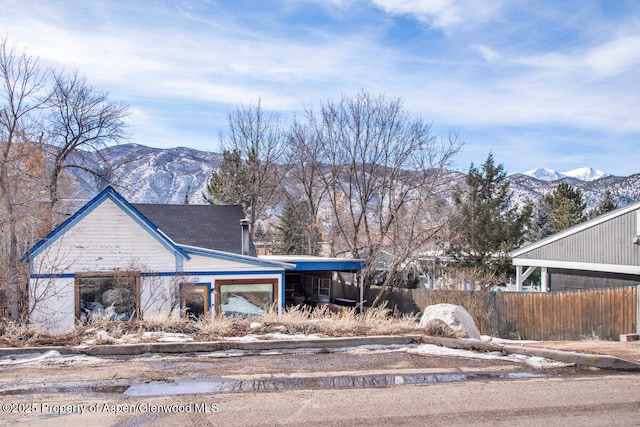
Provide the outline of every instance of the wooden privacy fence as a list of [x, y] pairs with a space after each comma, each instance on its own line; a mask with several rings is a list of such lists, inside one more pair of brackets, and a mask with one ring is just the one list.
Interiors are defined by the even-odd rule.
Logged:
[[[402, 313], [419, 313], [427, 306], [440, 303], [449, 303], [463, 306], [471, 315], [482, 334], [512, 339], [551, 340], [577, 340], [591, 337], [606, 340], [618, 340], [621, 334], [638, 333], [639, 297], [638, 286], [628, 287], [545, 293], [436, 290], [395, 289], [388, 296], [388, 306]], [[375, 295], [374, 289], [364, 297], [370, 302]]]
[[494, 299], [500, 337], [509, 338], [544, 340], [576, 340], [592, 337], [607, 340], [618, 340], [620, 334], [637, 333], [638, 309], [638, 287], [631, 287], [596, 289], [591, 290], [544, 293], [525, 293], [497, 292]]

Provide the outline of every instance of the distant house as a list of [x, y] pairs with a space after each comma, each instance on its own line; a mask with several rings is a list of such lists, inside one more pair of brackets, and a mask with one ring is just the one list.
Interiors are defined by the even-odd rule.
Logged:
[[543, 291], [559, 291], [636, 285], [640, 284], [640, 202], [638, 202], [605, 214], [512, 252], [513, 262], [517, 270], [517, 286], [521, 291], [523, 283], [538, 267], [541, 271], [541, 287]]
[[262, 259], [257, 256], [241, 206], [131, 204], [111, 187], [107, 187], [27, 252], [21, 261], [30, 262], [29, 307], [31, 321], [44, 323], [50, 332], [63, 333], [72, 330], [76, 322], [84, 322], [98, 316], [123, 320], [179, 310], [182, 315], [198, 317], [220, 314], [259, 315], [275, 306], [280, 314], [286, 305], [285, 280], [285, 271], [292, 277], [308, 276], [309, 292], [319, 291], [318, 284], [325, 283], [334, 268], [355, 273], [364, 267], [363, 261], [322, 259], [312, 262], [289, 263], [286, 259]]

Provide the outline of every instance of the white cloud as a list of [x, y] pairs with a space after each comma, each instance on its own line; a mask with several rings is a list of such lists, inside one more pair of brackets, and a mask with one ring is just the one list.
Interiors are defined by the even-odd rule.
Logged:
[[433, 0], [429, 1], [417, 0], [372, 0], [375, 4], [387, 12], [394, 14], [409, 14], [414, 15], [419, 19], [431, 23], [434, 27], [446, 28], [459, 23], [463, 20], [460, 10], [453, 0]]
[[459, 25], [477, 21], [483, 21], [500, 9], [502, 0], [485, 1], [483, 0], [371, 0], [373, 4], [390, 14], [401, 15], [413, 15], [415, 18], [424, 23], [440, 29], [449, 30]]
[[567, 53], [556, 51], [552, 51], [541, 54], [511, 58], [510, 61], [524, 65], [541, 68], [560, 73], [578, 73], [582, 74], [586, 71], [590, 73], [590, 78], [608, 78], [617, 76], [631, 71], [640, 64], [640, 35], [620, 37], [599, 45], [584, 47], [580, 50], [576, 49]]
[[477, 50], [484, 59], [489, 62], [492, 62], [500, 58], [501, 56], [497, 51], [485, 45], [480, 44], [478, 45], [471, 46], [476, 50]]
[[612, 77], [631, 70], [632, 68], [640, 65], [640, 35], [634, 35], [632, 36], [624, 36], [602, 45], [595, 47], [584, 55], [580, 62], [588, 66], [600, 77]]

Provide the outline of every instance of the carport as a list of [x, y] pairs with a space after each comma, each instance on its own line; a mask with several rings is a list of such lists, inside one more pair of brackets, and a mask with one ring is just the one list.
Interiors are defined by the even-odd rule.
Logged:
[[[271, 256], [259, 256], [260, 259], [294, 265], [296, 267], [285, 270], [285, 282], [283, 299], [285, 307], [306, 304], [314, 306], [325, 305], [332, 309], [339, 309], [345, 306], [349, 307], [358, 306], [361, 313], [363, 312], [364, 292], [362, 275], [358, 274], [366, 265], [364, 260], [358, 259], [332, 258], [294, 255], [284, 256], [269, 255]], [[353, 286], [357, 287], [357, 295], [353, 294]], [[344, 277], [348, 274], [352, 277]]]

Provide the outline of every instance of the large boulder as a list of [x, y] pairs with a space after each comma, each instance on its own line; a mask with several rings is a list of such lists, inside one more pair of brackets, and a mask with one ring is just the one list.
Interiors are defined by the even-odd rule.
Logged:
[[434, 323], [433, 321], [438, 320], [446, 323], [449, 327], [455, 331], [458, 337], [464, 337], [472, 339], [480, 340], [481, 336], [470, 314], [461, 306], [450, 304], [437, 304], [426, 307], [420, 321], [419, 326], [422, 328], [426, 328]]

